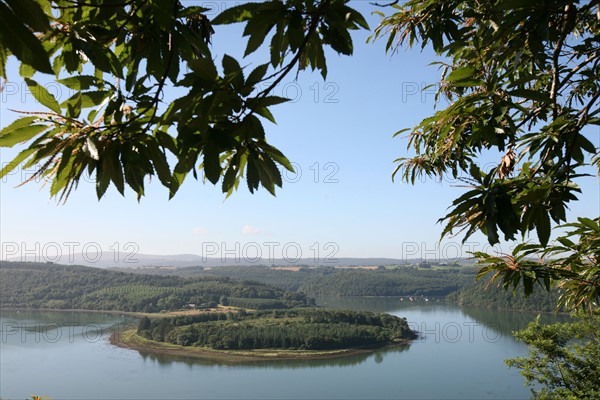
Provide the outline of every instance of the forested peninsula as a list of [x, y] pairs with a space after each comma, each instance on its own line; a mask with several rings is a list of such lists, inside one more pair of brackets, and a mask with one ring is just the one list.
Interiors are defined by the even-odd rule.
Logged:
[[185, 354], [206, 357], [217, 354], [221, 358], [228, 357], [258, 359], [262, 358], [279, 359], [310, 357], [334, 357], [359, 351], [369, 351], [383, 346], [407, 344], [418, 336], [409, 327], [406, 319], [386, 314], [366, 312], [314, 309], [291, 309], [285, 310], [207, 314], [156, 319], [141, 318], [136, 332], [129, 331], [119, 336], [113, 336], [112, 341], [117, 345], [142, 350], [167, 353], [176, 353], [186, 349], [191, 350]]
[[[215, 356], [215, 352], [235, 352], [235, 357], [249, 358], [285, 358], [338, 356], [389, 345], [406, 344], [417, 336], [404, 319], [390, 315], [368, 312], [329, 310], [314, 308], [316, 302], [301, 292], [292, 292], [254, 281], [237, 281], [229, 277], [217, 276], [167, 276], [129, 273], [89, 267], [17, 262], [2, 262], [0, 270], [0, 301], [3, 308], [70, 309], [152, 313], [153, 318], [141, 317], [136, 331], [120, 332], [112, 336], [111, 342], [124, 347], [170, 353], [177, 351], [181, 354]], [[174, 317], [165, 312], [194, 309], [197, 313]], [[229, 312], [221, 312], [226, 305]]]

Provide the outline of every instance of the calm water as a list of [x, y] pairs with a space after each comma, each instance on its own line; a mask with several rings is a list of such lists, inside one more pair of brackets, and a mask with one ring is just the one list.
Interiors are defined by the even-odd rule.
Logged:
[[3, 312], [1, 316], [0, 373], [0, 398], [5, 399], [27, 399], [33, 394], [46, 396], [52, 399], [370, 399], [521, 399], [530, 397], [517, 371], [505, 367], [503, 359], [526, 354], [526, 347], [512, 339], [510, 331], [524, 326], [536, 315], [532, 314], [474, 309], [466, 310], [436, 302], [416, 304], [395, 299], [323, 299], [319, 303], [331, 307], [383, 311], [406, 317], [413, 328], [424, 335], [409, 346], [341, 359], [288, 362], [265, 362], [248, 365], [221, 365], [190, 359], [146, 355], [112, 346], [108, 342], [109, 331], [132, 321], [122, 317], [85, 313]]

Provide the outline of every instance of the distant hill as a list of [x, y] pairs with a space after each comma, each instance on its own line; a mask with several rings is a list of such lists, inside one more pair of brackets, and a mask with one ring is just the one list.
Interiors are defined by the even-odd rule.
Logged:
[[301, 293], [294, 293], [256, 282], [242, 282], [226, 277], [188, 277], [136, 274], [84, 266], [0, 261], [0, 306], [10, 308], [110, 310], [141, 312], [157, 312], [163, 310], [172, 311], [187, 307], [194, 308], [198, 306], [213, 307], [218, 304], [229, 306], [258, 309], [269, 309], [294, 307], [312, 305], [311, 300]]
[[[341, 266], [379, 266], [411, 264], [421, 263], [423, 259], [369, 258], [339, 258], [325, 262], [321, 260], [317, 261], [313, 258], [302, 258], [298, 260], [280, 258], [271, 260], [267, 258], [249, 259], [229, 257], [224, 260], [218, 257], [205, 257], [194, 254], [156, 255], [136, 253], [122, 254], [116, 261], [113, 252], [95, 253], [90, 252], [84, 255], [79, 253], [71, 255], [67, 254], [52, 260], [57, 264], [70, 265], [82, 265], [103, 268], [132, 268], [148, 266], [159, 267], [171, 267], [178, 268], [198, 266], [206, 267], [239, 266], [275, 265], [280, 266], [328, 266], [332, 267]], [[7, 261], [43, 261], [45, 260], [36, 260], [34, 256], [24, 260], [19, 257], [9, 257]], [[471, 263], [470, 259], [464, 259], [450, 260], [463, 264]]]
[[142, 274], [153, 274], [167, 276], [196, 277], [226, 277], [242, 281], [252, 281], [274, 286], [289, 291], [299, 291], [311, 296], [444, 296], [473, 282], [475, 275], [474, 269], [470, 267], [460, 267], [426, 268], [414, 265], [409, 266], [378, 268], [348, 267], [317, 267], [313, 268], [253, 266], [226, 266], [215, 268], [196, 267], [180, 268], [148, 267], [122, 270]]

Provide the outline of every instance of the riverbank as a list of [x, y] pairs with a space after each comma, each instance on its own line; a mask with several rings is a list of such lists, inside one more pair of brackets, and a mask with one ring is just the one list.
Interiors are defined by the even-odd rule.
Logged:
[[322, 359], [331, 359], [371, 353], [384, 347], [401, 346], [407, 346], [409, 342], [379, 346], [368, 346], [356, 348], [329, 350], [318, 351], [314, 350], [281, 350], [277, 349], [243, 350], [218, 350], [188, 346], [183, 346], [150, 340], [137, 335], [135, 328], [121, 332], [115, 332], [110, 337], [110, 343], [118, 347], [135, 350], [145, 353], [174, 356], [196, 358], [223, 363], [235, 364], [251, 362], [270, 361], [279, 361]]

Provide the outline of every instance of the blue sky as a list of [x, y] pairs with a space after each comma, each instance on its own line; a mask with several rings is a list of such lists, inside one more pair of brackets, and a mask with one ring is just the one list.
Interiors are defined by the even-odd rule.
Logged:
[[[147, 185], [146, 196], [138, 203], [133, 192], [128, 191], [124, 198], [112, 187], [101, 201], [97, 200], [93, 183], [83, 182], [65, 205], [58, 205], [37, 182], [13, 188], [32, 171], [18, 171], [0, 182], [0, 238], [3, 258], [8, 255], [25, 256], [34, 252], [50, 254], [97, 249], [122, 256], [135, 251], [148, 254], [216, 253], [212, 257], [234, 252], [250, 258], [260, 252], [263, 257], [295, 257], [299, 250], [303, 257], [335, 257], [452, 258], [459, 254], [460, 237], [437, 244], [443, 226], [436, 223], [453, 200], [465, 190], [451, 182], [425, 182], [412, 186], [392, 181], [393, 159], [407, 155], [406, 138], [391, 138], [398, 129], [413, 126], [434, 110], [433, 92], [419, 93], [416, 88], [437, 82], [441, 72], [428, 64], [436, 59], [430, 51], [400, 49], [393, 57], [384, 52], [384, 41], [366, 44], [369, 32], [355, 32], [355, 56], [345, 57], [328, 52], [329, 74], [325, 82], [318, 73], [305, 72], [285, 79], [273, 94], [292, 98], [293, 102], [273, 108], [277, 126], [265, 122], [268, 139], [293, 161], [298, 173], [284, 176], [284, 186], [274, 198], [264, 189], [253, 195], [244, 187], [226, 201], [218, 186], [189, 179], [170, 202], [167, 191], [156, 181]], [[19, 116], [7, 109], [39, 110], [25, 86], [21, 85], [13, 63], [9, 71], [11, 80], [0, 97], [0, 126], [4, 127]], [[217, 26], [212, 46], [219, 61], [224, 52], [240, 58], [243, 51], [240, 27]], [[597, 177], [581, 181], [585, 193], [573, 208], [574, 215], [597, 216], [600, 212], [600, 188]], [[357, 1], [351, 4], [363, 12], [373, 29], [379, 18], [370, 15], [369, 2]], [[486, 246], [483, 236], [473, 236], [467, 250], [484, 250]], [[0, 163], [7, 163], [20, 149], [0, 149]], [[600, 146], [600, 132], [590, 131], [589, 137]], [[251, 69], [257, 58], [248, 59]], [[218, 7], [230, 3], [214, 2]]]

